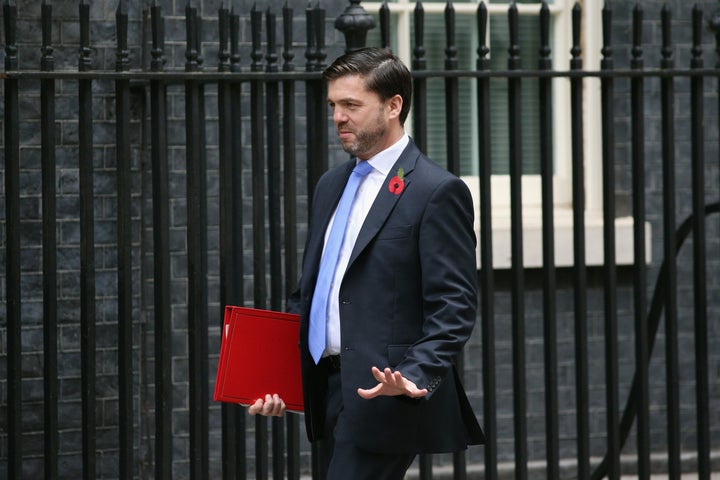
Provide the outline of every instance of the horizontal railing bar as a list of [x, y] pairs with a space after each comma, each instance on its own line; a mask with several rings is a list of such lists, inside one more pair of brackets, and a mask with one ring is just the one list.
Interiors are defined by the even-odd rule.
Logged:
[[512, 78], [576, 78], [580, 77], [599, 78], [611, 77], [615, 78], [652, 77], [664, 78], [669, 77], [679, 77], [720, 76], [720, 69], [646, 69], [641, 71], [628, 69], [575, 71], [523, 70], [500, 70], [496, 71], [480, 70], [416, 70], [411, 72], [414, 78], [434, 78], [457, 77], [480, 78], [501, 78], [505, 79]]
[[167, 71], [156, 72], [150, 71], [93, 71], [89, 72], [71, 71], [57, 71], [49, 72], [37, 70], [1, 72], [0, 79], [37, 80], [47, 79], [68, 80], [162, 80], [169, 82], [202, 81], [225, 81], [242, 82], [249, 81], [312, 80], [321, 78], [321, 72], [307, 72], [303, 71], [283, 72], [205, 72]]
[[[164, 80], [171, 83], [192, 80], [221, 81], [252, 81], [311, 80], [321, 78], [321, 72], [294, 71], [290, 72], [202, 72], [168, 71], [159, 72], [143, 71], [92, 71], [88, 72], [72, 71], [54, 71], [27, 70], [21, 71], [0, 72], [0, 79], [35, 80], [52, 79], [63, 80]], [[635, 70], [627, 69], [572, 71], [524, 70], [500, 70], [496, 71], [480, 70], [415, 70], [411, 72], [414, 78], [546, 78], [603, 78], [610, 77], [619, 78], [656, 77], [660, 78], [675, 77], [720, 77], [720, 68], [699, 68], [697, 69], [653, 69]]]

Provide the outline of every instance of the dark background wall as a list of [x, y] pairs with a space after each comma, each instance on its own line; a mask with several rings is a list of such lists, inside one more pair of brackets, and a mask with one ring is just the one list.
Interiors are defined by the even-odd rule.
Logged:
[[[59, 298], [60, 467], [63, 478], [78, 478], [81, 472], [80, 340], [79, 336], [80, 302], [79, 267], [77, 81], [58, 81], [57, 154]], [[100, 478], [117, 478], [117, 340], [114, 91], [111, 81], [94, 82], [95, 227], [97, 287], [98, 461]], [[21, 146], [22, 255], [23, 445], [26, 478], [40, 477], [43, 466], [42, 299], [39, 94], [38, 82], [22, 81], [20, 140]], [[133, 311], [135, 408], [137, 476], [151, 478], [153, 469], [154, 362], [151, 173], [149, 151], [149, 113], [145, 85], [138, 81], [134, 86], [132, 127], [134, 307]], [[187, 478], [189, 457], [187, 365], [188, 361], [184, 99], [183, 85], [169, 86], [171, 274], [172, 280], [173, 433], [175, 478]], [[527, 379], [530, 459], [541, 461], [545, 457], [544, 422], [542, 280], [540, 270], [526, 271]], [[563, 458], [575, 457], [575, 420], [573, 279], [571, 268], [558, 271], [558, 311], [561, 450]], [[214, 380], [220, 327], [217, 114], [213, 87], [208, 87], [207, 117], [209, 286], [210, 336], [210, 378]], [[495, 298], [498, 378], [498, 438], [501, 461], [513, 461], [511, 305], [509, 272], [497, 271]], [[662, 259], [662, 184], [659, 83], [656, 79], [646, 82], [646, 199], [652, 231], [652, 259], [648, 273], [648, 287], [652, 290]], [[604, 454], [605, 425], [603, 273], [600, 268], [589, 268], [588, 305], [592, 455]], [[683, 448], [692, 451], [695, 446], [692, 259], [690, 241], [679, 253], [680, 351]], [[707, 225], [708, 264], [707, 269], [711, 399], [711, 432], [715, 449], [720, 439], [720, 221], [711, 216]], [[679, 68], [690, 65], [690, 2], [643, 1], [647, 65], [659, 64], [660, 8], [666, 2], [674, 13], [675, 58]], [[618, 273], [620, 401], [623, 406], [634, 371], [634, 336], [632, 269], [622, 266]], [[629, 80], [618, 80], [616, 90], [617, 198], [619, 213], [631, 213]], [[690, 214], [689, 82], [677, 81], [677, 129], [678, 221]], [[54, 1], [53, 36], [55, 64], [57, 70], [76, 68], [79, 42], [76, 1]], [[94, 1], [91, 7], [93, 69], [113, 70], [115, 65], [115, 1]], [[706, 198], [716, 202], [720, 194], [720, 175], [718, 167], [718, 79], [705, 78]], [[663, 340], [662, 327], [651, 359], [651, 437], [655, 451], [663, 451], [666, 445]], [[20, 69], [39, 69], [40, 1], [17, 0]], [[131, 69], [148, 68], [150, 57], [149, 2], [128, 2]], [[185, 60], [185, 1], [161, 2], [166, 19], [166, 68], [183, 68]], [[614, 1], [614, 32], [616, 68], [629, 67], [633, 2]], [[466, 383], [471, 399], [482, 421], [482, 375], [480, 331], [478, 327], [466, 350]], [[217, 13], [220, 1], [197, 1], [203, 20], [203, 58], [206, 71], [217, 68]], [[247, 200], [245, 303], [252, 306], [252, 254], [250, 215], [250, 131], [242, 130], [245, 179], [241, 187]], [[277, 14], [286, 3], [295, 9], [295, 65], [304, 69], [305, 1], [267, 2]], [[344, 39], [332, 24], [347, 5], [343, 2], [326, 2], [327, 63], [343, 51]], [[236, 0], [232, 5], [241, 15], [241, 50], [243, 70], [250, 69], [250, 39], [248, 15], [255, 2]], [[220, 428], [219, 405], [211, 403], [211, 478], [220, 476]], [[6, 469], [6, 381], [0, 380], [0, 478]], [[298, 165], [305, 165], [304, 92], [298, 91]], [[299, 244], [304, 240], [305, 181], [301, 170], [298, 177]], [[6, 351], [5, 308], [0, 309], [0, 379], [6, 379]], [[706, 67], [715, 66], [714, 38], [709, 31], [703, 37]], [[5, 297], [5, 258], [0, 259], [0, 301]], [[483, 451], [476, 447], [468, 452], [469, 463], [482, 463]], [[248, 465], [253, 465], [252, 422], [248, 422]], [[708, 17], [716, 11], [717, 1], [699, 2]], [[332, 146], [330, 164], [344, 160], [344, 154]], [[450, 456], [437, 456], [437, 464], [450, 464]], [[303, 454], [304, 468], [309, 468], [308, 453]], [[634, 450], [632, 435], [626, 453]], [[242, 109], [249, 116], [247, 100]]]

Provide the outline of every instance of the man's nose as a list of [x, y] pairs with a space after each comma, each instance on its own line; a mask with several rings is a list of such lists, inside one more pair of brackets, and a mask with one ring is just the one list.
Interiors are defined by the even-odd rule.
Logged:
[[342, 123], [347, 120], [347, 117], [344, 111], [340, 108], [336, 108], [333, 112], [333, 122], [337, 124]]

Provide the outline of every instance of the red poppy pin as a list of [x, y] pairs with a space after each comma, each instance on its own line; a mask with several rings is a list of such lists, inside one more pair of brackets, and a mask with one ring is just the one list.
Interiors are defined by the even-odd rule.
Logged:
[[403, 168], [399, 168], [396, 176], [391, 179], [388, 185], [389, 191], [395, 195], [399, 195], [403, 191], [404, 187], [404, 172]]

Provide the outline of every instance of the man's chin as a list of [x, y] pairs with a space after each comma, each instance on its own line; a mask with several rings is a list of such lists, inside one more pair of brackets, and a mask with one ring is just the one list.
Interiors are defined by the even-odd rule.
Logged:
[[340, 142], [342, 143], [342, 147], [344, 151], [352, 155], [356, 155], [357, 153], [357, 145], [353, 143], [349, 142]]

